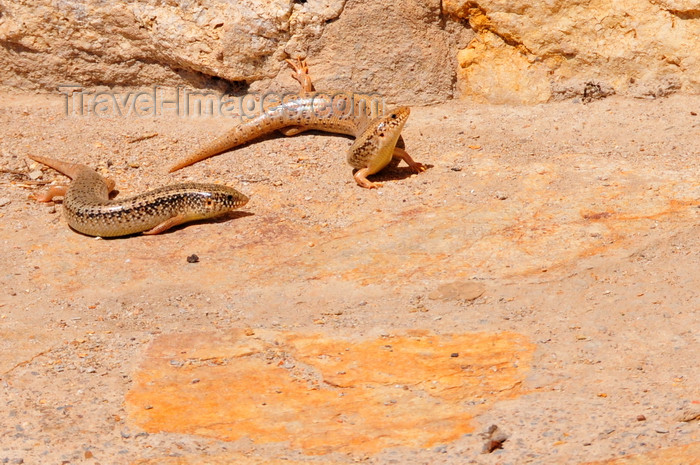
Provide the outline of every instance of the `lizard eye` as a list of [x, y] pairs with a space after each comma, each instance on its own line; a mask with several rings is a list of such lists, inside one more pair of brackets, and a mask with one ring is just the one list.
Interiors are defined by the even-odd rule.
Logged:
[[397, 118], [397, 114], [396, 113], [393, 113], [389, 116], [393, 119], [396, 119]]

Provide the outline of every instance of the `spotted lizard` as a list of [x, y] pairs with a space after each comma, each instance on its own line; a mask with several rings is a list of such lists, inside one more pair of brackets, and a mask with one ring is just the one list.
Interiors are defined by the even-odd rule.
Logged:
[[105, 178], [85, 165], [70, 163], [40, 156], [28, 155], [31, 159], [50, 167], [73, 179], [69, 186], [52, 186], [47, 193], [33, 196], [37, 201], [49, 202], [56, 196], [63, 196], [63, 207], [64, 215], [70, 227], [81, 233], [92, 236], [110, 237], [129, 235], [141, 232], [145, 234], [159, 234], [177, 225], [196, 220], [213, 218], [237, 209], [248, 202], [248, 197], [230, 187], [216, 184], [194, 183], [184, 183], [165, 186], [129, 198], [112, 200], [108, 197], [115, 185], [114, 181]]
[[305, 61], [300, 59], [295, 62], [291, 60], [286, 61], [294, 70], [291, 76], [303, 86], [301, 95], [265, 109], [261, 114], [235, 127], [170, 168], [172, 172], [236, 147], [277, 130], [288, 136], [295, 135], [308, 130], [317, 130], [354, 136], [355, 140], [347, 152], [347, 162], [356, 170], [353, 176], [359, 186], [371, 189], [382, 185], [368, 180], [367, 176], [377, 173], [388, 165], [396, 165], [402, 160], [406, 162], [411, 170], [416, 173], [424, 171], [426, 166], [413, 160], [403, 147], [403, 141], [400, 134], [410, 114], [410, 107], [397, 107], [384, 115], [372, 118], [366, 101], [348, 93], [317, 92], [314, 87]]

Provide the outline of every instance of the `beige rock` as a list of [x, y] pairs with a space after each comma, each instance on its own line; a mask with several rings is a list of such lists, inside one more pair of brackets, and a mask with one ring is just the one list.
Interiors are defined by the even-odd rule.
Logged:
[[266, 0], [176, 2], [143, 0], [104, 2], [92, 0], [0, 0], [0, 83], [14, 88], [55, 90], [61, 84], [116, 87], [167, 86], [186, 85], [236, 93], [273, 90], [294, 85], [283, 63], [285, 57], [308, 56], [314, 78], [321, 89], [341, 88], [383, 95], [389, 103], [422, 104], [447, 100], [457, 94], [495, 103], [536, 103], [577, 96], [592, 99], [615, 93], [651, 98], [679, 91], [700, 92], [700, 8], [692, 0], [660, 0], [653, 2], [598, 0], [591, 3], [552, 1], [535, 3], [499, 0], [400, 0], [393, 2], [346, 0]]
[[469, 46], [458, 53], [459, 70], [458, 90], [464, 95], [472, 95], [479, 101], [501, 104], [534, 103], [545, 102], [549, 100], [552, 94], [548, 79], [549, 75], [547, 68], [540, 62], [531, 63], [528, 56], [516, 48], [510, 46], [499, 37], [489, 31], [485, 31], [472, 41]]
[[534, 103], [583, 94], [586, 84], [593, 82], [599, 87], [610, 87], [617, 93], [643, 97], [656, 97], [679, 91], [695, 93], [700, 92], [700, 62], [697, 51], [700, 47], [700, 8], [689, 0], [647, 2], [599, 0], [590, 3], [554, 1], [548, 2], [533, 2], [490, 0], [475, 2], [460, 0], [445, 0], [444, 12], [456, 18], [466, 19], [478, 35], [473, 42], [459, 54], [459, 88], [461, 95], [497, 103]]
[[439, 1], [402, 0], [387, 7], [379, 2], [365, 3], [336, 0], [297, 2], [285, 0], [227, 2], [222, 0], [191, 2], [153, 2], [148, 0], [101, 2], [90, 0], [66, 0], [58, 3], [51, 0], [0, 0], [0, 79], [4, 85], [23, 88], [55, 89], [60, 84], [100, 85], [132, 87], [148, 85], [188, 85], [233, 90], [232, 85], [257, 83], [252, 90], [267, 90], [280, 72], [287, 84], [292, 84], [283, 62], [285, 57], [310, 54], [314, 76], [319, 82], [384, 94], [392, 100], [423, 102], [443, 100], [453, 95], [455, 41], [460, 34], [448, 34], [441, 18]]
[[320, 75], [319, 88], [352, 88], [362, 92], [378, 92], [386, 97], [389, 102], [416, 103], [437, 102], [452, 98], [456, 65], [454, 58], [460, 41], [468, 42], [464, 37], [473, 38], [473, 33], [454, 21], [441, 26], [443, 21], [439, 0], [402, 0], [395, 2], [348, 2], [344, 12], [338, 20], [328, 25], [322, 37], [308, 47], [314, 73]]

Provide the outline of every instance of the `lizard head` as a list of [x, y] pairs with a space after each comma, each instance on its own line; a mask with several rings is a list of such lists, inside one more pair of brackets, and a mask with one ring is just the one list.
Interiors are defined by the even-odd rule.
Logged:
[[375, 136], [381, 139], [385, 138], [390, 140], [394, 137], [397, 139], [410, 114], [410, 107], [397, 107], [382, 117], [380, 117], [375, 120], [374, 131]]

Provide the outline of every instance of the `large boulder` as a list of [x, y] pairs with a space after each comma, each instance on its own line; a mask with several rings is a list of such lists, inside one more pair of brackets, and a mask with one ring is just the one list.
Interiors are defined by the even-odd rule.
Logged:
[[61, 83], [88, 86], [128, 87], [186, 85], [236, 93], [272, 90], [293, 84], [284, 65], [285, 57], [308, 56], [313, 76], [321, 89], [349, 89], [382, 94], [390, 102], [422, 104], [441, 101], [459, 95], [494, 103], [535, 103], [578, 96], [599, 97], [614, 93], [653, 98], [678, 91], [700, 93], [700, 6], [692, 0], [658, 0], [652, 3], [621, 0], [527, 2], [520, 0], [398, 0], [394, 2], [347, 0], [192, 1], [122, 0], [0, 0], [0, 80], [7, 86], [28, 89], [56, 89]]
[[543, 2], [492, 0], [444, 0], [445, 13], [468, 23], [478, 36], [467, 47], [459, 52], [459, 90], [461, 94], [496, 103], [533, 103], [585, 94], [587, 87], [603, 94], [612, 92], [640, 97], [659, 97], [679, 90], [691, 93], [700, 92], [700, 5], [695, 0], [660, 0], [652, 2], [640, 2], [632, 0], [598, 0], [593, 2], [554, 0]]

